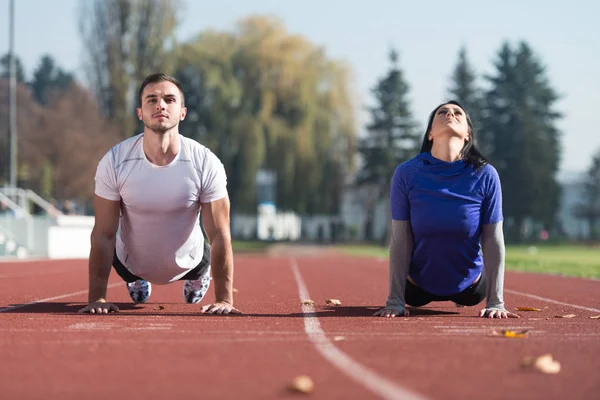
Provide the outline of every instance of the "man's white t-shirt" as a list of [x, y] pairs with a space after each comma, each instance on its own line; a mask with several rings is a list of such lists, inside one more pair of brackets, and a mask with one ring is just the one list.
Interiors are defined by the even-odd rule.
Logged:
[[192, 139], [179, 135], [180, 149], [174, 160], [167, 166], [156, 166], [147, 159], [143, 149], [144, 134], [138, 134], [114, 146], [102, 159], [97, 168], [95, 179], [95, 194], [108, 200], [121, 201], [121, 214], [116, 241], [116, 253], [118, 258], [132, 274], [156, 284], [166, 284], [179, 279], [200, 263], [203, 255], [204, 239], [199, 222], [201, 204], [218, 200], [228, 195], [226, 186], [227, 180], [223, 164], [211, 151]]

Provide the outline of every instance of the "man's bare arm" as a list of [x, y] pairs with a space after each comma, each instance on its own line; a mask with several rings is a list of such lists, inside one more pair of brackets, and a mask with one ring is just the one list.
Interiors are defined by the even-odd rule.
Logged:
[[100, 302], [106, 302], [106, 297], [108, 280], [112, 264], [115, 247], [116, 234], [118, 227], [120, 212], [120, 202], [108, 200], [95, 195], [94, 200], [95, 223], [91, 236], [91, 248], [89, 260], [89, 294], [88, 299], [89, 303]]
[[[202, 220], [204, 228], [210, 241], [211, 249], [211, 266], [213, 277], [215, 284], [215, 303], [225, 303], [233, 306], [233, 281], [234, 267], [230, 228], [230, 205], [228, 196], [213, 202], [202, 204]], [[208, 306], [208, 311], [210, 311], [213, 306]], [[237, 311], [232, 307], [231, 312]]]
[[231, 232], [229, 226], [229, 198], [227, 197], [208, 203], [202, 205], [202, 223], [210, 241], [210, 263], [215, 284], [215, 303], [202, 307], [201, 312], [205, 312], [215, 314], [238, 314], [241, 312], [233, 307], [233, 251], [231, 248]]

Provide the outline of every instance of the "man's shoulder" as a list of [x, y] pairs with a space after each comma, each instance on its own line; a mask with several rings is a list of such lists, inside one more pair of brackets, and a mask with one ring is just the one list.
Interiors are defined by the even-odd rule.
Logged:
[[137, 147], [137, 146], [141, 145], [141, 141], [144, 133], [141, 133], [125, 139], [116, 144], [111, 148], [109, 152], [116, 156], [121, 155], [129, 154], [133, 148]]
[[116, 168], [121, 165], [122, 161], [126, 159], [131, 156], [133, 150], [140, 141], [141, 134], [125, 139], [114, 145], [107, 151], [99, 162], [99, 166], [103, 168], [111, 167]]
[[199, 152], [203, 153], [210, 150], [207, 147], [200, 143], [196, 140], [186, 136], [184, 136], [180, 134], [180, 139], [183, 146], [195, 152]]
[[182, 146], [183, 148], [187, 149], [187, 154], [188, 152], [190, 158], [197, 163], [203, 164], [208, 161], [213, 161], [213, 159], [218, 159], [218, 157], [206, 146], [191, 138], [181, 135], [180, 135]]
[[113, 146], [113, 149], [128, 148], [134, 146], [138, 143], [139, 143], [143, 136], [143, 132], [135, 135], [128, 138], [124, 139], [118, 143]]

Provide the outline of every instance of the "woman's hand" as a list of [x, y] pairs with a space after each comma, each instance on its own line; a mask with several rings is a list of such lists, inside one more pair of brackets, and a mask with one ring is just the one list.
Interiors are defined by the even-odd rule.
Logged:
[[402, 315], [403, 316], [407, 316], [409, 315], [409, 311], [404, 307], [399, 307], [387, 306], [379, 310], [373, 314], [375, 316], [388, 317], [394, 317]]
[[496, 318], [520, 318], [520, 316], [516, 314], [510, 312], [503, 308], [491, 307], [489, 308], [485, 308], [480, 311], [479, 316], [479, 317]]

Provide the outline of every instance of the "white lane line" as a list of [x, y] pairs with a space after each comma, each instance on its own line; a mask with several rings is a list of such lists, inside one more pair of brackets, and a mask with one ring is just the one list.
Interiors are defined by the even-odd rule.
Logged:
[[573, 304], [562, 302], [547, 298], [527, 293], [525, 293], [513, 290], [505, 289], [505, 293], [506, 292], [527, 297], [547, 302], [560, 305], [567, 306], [588, 311], [593, 312], [599, 312], [600, 314], [600, 309], [597, 309]]
[[60, 274], [71, 271], [69, 270], [53, 270], [49, 271], [45, 270], [41, 270], [33, 270], [20, 272], [16, 273], [0, 275], [0, 279], [9, 278], [14, 278], [31, 277], [35, 276], [38, 281], [40, 276], [46, 276]]
[[[304, 316], [305, 331], [309, 338], [321, 355], [336, 367], [355, 381], [361, 384], [374, 393], [386, 399], [423, 400], [425, 398], [402, 387], [382, 377], [355, 361], [336, 347], [327, 337], [324, 331], [321, 329], [320, 324], [316, 315], [314, 306], [310, 305], [303, 305], [302, 308]], [[300, 300], [311, 298], [300, 273], [295, 259], [290, 259], [291, 263], [291, 267], [297, 283]]]
[[[37, 300], [24, 304], [16, 305], [3, 308], [0, 308], [0, 313], [10, 311], [32, 305], [61, 299], [88, 293], [88, 290], [84, 290], [82, 291], [74, 292], [58, 296]], [[125, 284], [122, 282], [117, 282], [119, 283], [114, 283], [107, 286], [107, 288], [111, 288]]]
[[[13, 264], [34, 264], [43, 262], [49, 264], [57, 264], [61, 262], [68, 261], [68, 262], [75, 261], [82, 261], [87, 262], [88, 258], [65, 258], [63, 259], [59, 258], [37, 257], [28, 257], [23, 259], [17, 258], [4, 257], [0, 257], [0, 267], [6, 267], [17, 266]], [[21, 265], [18, 266], [21, 267]]]
[[150, 323], [148, 324], [142, 323], [135, 326], [120, 327], [118, 324], [112, 323], [76, 323], [68, 326], [66, 330], [82, 330], [86, 331], [95, 330], [127, 331], [166, 331], [171, 332], [174, 324], [168, 323]]

